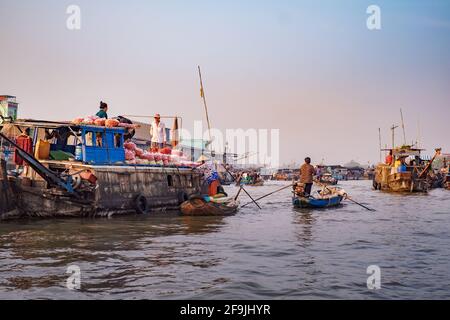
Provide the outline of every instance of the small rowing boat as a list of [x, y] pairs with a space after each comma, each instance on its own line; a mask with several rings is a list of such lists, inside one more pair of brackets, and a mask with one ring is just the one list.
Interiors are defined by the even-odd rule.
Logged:
[[333, 196], [329, 196], [321, 198], [316, 198], [311, 196], [307, 197], [305, 197], [297, 196], [293, 197], [293, 203], [294, 207], [299, 208], [323, 208], [334, 207], [339, 206], [344, 198], [343, 196], [337, 195], [331, 195]]
[[194, 197], [187, 201], [182, 204], [180, 208], [182, 215], [187, 216], [230, 216], [236, 214], [240, 203], [232, 198], [224, 197], [225, 198], [199, 197]]
[[335, 187], [331, 187], [323, 186], [323, 189], [318, 191], [316, 196], [309, 195], [307, 196], [301, 191], [304, 189], [295, 189], [294, 194], [292, 201], [294, 207], [299, 208], [322, 208], [335, 207], [339, 206], [346, 197], [347, 196], [345, 190]]
[[259, 180], [259, 181], [252, 183], [254, 182], [241, 182], [240, 185], [251, 186], [264, 186], [264, 182], [263, 180]]

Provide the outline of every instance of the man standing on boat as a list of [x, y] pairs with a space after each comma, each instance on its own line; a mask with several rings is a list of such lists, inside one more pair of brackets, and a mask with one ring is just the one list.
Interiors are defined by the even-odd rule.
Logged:
[[313, 184], [313, 178], [315, 174], [315, 170], [313, 166], [311, 164], [311, 158], [307, 157], [306, 159], [305, 157], [305, 162], [300, 168], [300, 183], [304, 184], [304, 194], [308, 197], [311, 193], [312, 188]]
[[165, 124], [160, 121], [161, 117], [160, 114], [156, 114], [153, 122], [151, 125], [150, 131], [151, 139], [151, 145], [152, 149], [162, 149], [164, 146], [166, 142], [166, 131]]
[[97, 113], [96, 116], [100, 118], [108, 119], [107, 110], [108, 112], [108, 105], [102, 101], [100, 103], [100, 109]]

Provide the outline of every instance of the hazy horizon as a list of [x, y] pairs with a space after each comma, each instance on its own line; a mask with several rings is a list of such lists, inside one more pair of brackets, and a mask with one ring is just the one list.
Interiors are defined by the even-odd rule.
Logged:
[[[382, 130], [382, 145], [391, 144], [389, 126], [401, 124], [399, 109], [403, 109], [408, 144], [417, 140], [419, 123], [421, 144], [431, 155], [435, 147], [442, 147], [444, 152], [450, 152], [450, 147], [444, 130], [448, 128], [450, 92], [450, 1], [303, 1], [151, 1], [135, 0], [125, 1], [87, 0], [60, 1], [0, 0], [0, 39], [3, 46], [0, 52], [0, 94], [15, 95], [20, 103], [19, 117], [58, 120], [67, 120], [96, 113], [100, 99], [109, 103], [109, 115], [130, 114], [151, 115], [157, 113], [182, 116], [185, 128], [191, 129], [195, 120], [204, 120], [204, 109], [200, 98], [197, 65], [201, 65], [212, 126], [223, 130], [229, 128], [280, 128], [280, 163], [301, 162], [306, 155], [312, 157], [314, 163], [342, 164], [354, 160], [362, 164], [375, 163], [379, 158], [378, 127]], [[371, 3], [381, 7], [382, 30], [371, 31], [366, 28], [367, 8]], [[81, 8], [81, 30], [68, 31], [66, 8], [73, 3]], [[396, 132], [397, 144], [403, 144], [403, 135], [400, 127]]]

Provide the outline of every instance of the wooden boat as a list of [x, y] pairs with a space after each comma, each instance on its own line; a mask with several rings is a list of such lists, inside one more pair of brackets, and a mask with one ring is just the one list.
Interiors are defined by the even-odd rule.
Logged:
[[232, 198], [228, 198], [214, 199], [211, 201], [207, 201], [201, 197], [195, 197], [183, 203], [180, 208], [182, 215], [187, 216], [230, 216], [236, 214], [240, 203], [236, 201]]
[[319, 182], [326, 185], [336, 185], [338, 184], [338, 180], [334, 178], [331, 174], [326, 173], [326, 174], [321, 175], [319, 179]]
[[294, 196], [292, 200], [294, 207], [299, 208], [322, 208], [335, 207], [339, 206], [346, 196], [346, 192], [342, 189], [335, 187], [328, 187], [324, 184], [322, 190], [318, 191], [315, 197], [311, 195], [307, 196], [304, 195], [303, 192], [297, 192], [303, 189], [294, 189]]
[[[50, 147], [76, 155], [76, 146], [72, 141], [79, 140], [83, 141], [82, 153], [83, 159], [78, 161], [74, 159], [62, 160], [39, 160], [18, 147], [13, 141], [0, 133], [0, 137], [15, 147], [28, 165], [22, 174], [15, 176], [8, 176], [10, 190], [7, 197], [0, 197], [0, 219], [24, 217], [109, 217], [113, 215], [136, 214], [143, 214], [155, 211], [179, 210], [181, 204], [192, 195], [199, 194], [201, 189], [201, 175], [192, 168], [144, 165], [131, 165], [123, 161], [115, 162], [112, 156], [119, 151], [124, 157], [123, 137], [126, 132], [123, 128], [112, 129], [103, 134], [109, 145], [101, 146], [88, 145], [88, 131], [105, 130], [100, 127], [89, 127], [77, 126], [69, 123], [42, 121], [18, 121], [13, 124], [23, 128], [32, 128], [35, 132], [34, 143], [44, 135], [46, 130], [59, 131], [58, 142]], [[95, 160], [101, 159], [101, 163], [89, 161], [88, 156]], [[63, 135], [62, 132], [71, 132], [73, 135]], [[6, 185], [3, 173], [2, 184]], [[118, 141], [118, 146], [113, 144]], [[13, 202], [14, 208], [10, 207]]]
[[251, 186], [262, 186], [264, 185], [264, 181], [262, 180], [260, 180], [254, 183], [252, 181], [246, 182], [248, 181], [241, 181], [240, 185]]
[[324, 197], [317, 198], [313, 197], [312, 196], [308, 197], [297, 196], [293, 197], [293, 203], [294, 207], [299, 208], [323, 208], [334, 207], [339, 206], [344, 198], [343, 196], [339, 195], [335, 194], [337, 195], [332, 195]]
[[426, 175], [428, 168], [422, 165], [420, 158], [421, 149], [414, 149], [405, 145], [404, 147], [386, 150], [392, 152], [394, 163], [396, 159], [408, 157], [415, 157], [416, 164], [407, 166], [405, 172], [398, 172], [396, 168], [392, 165], [384, 164], [380, 164], [376, 167], [373, 182], [373, 186], [375, 190], [380, 190], [394, 192], [427, 192], [430, 186], [426, 178]]

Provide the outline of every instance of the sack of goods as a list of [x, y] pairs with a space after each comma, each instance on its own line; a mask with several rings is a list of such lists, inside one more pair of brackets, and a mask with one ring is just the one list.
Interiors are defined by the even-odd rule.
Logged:
[[137, 148], [133, 151], [135, 151], [137, 157], [142, 158], [144, 157], [142, 157], [144, 154], [144, 150], [140, 148]]
[[118, 120], [114, 119], [109, 119], [105, 121], [105, 123], [106, 127], [111, 128], [118, 127], [120, 123]]
[[127, 149], [125, 149], [125, 159], [128, 161], [132, 161], [136, 159], [136, 156], [134, 151]]
[[136, 144], [130, 141], [126, 141], [124, 144], [126, 162], [129, 164], [167, 166], [177, 166], [195, 168], [198, 164], [188, 160], [181, 150], [173, 150], [167, 147], [155, 152], [155, 148], [147, 151], [137, 147]]
[[102, 118], [100, 118], [95, 120], [94, 119], [94, 124], [97, 126], [105, 126], [106, 119]]
[[162, 154], [168, 155], [172, 154], [172, 149], [171, 149], [167, 147], [161, 149], [158, 151]]

